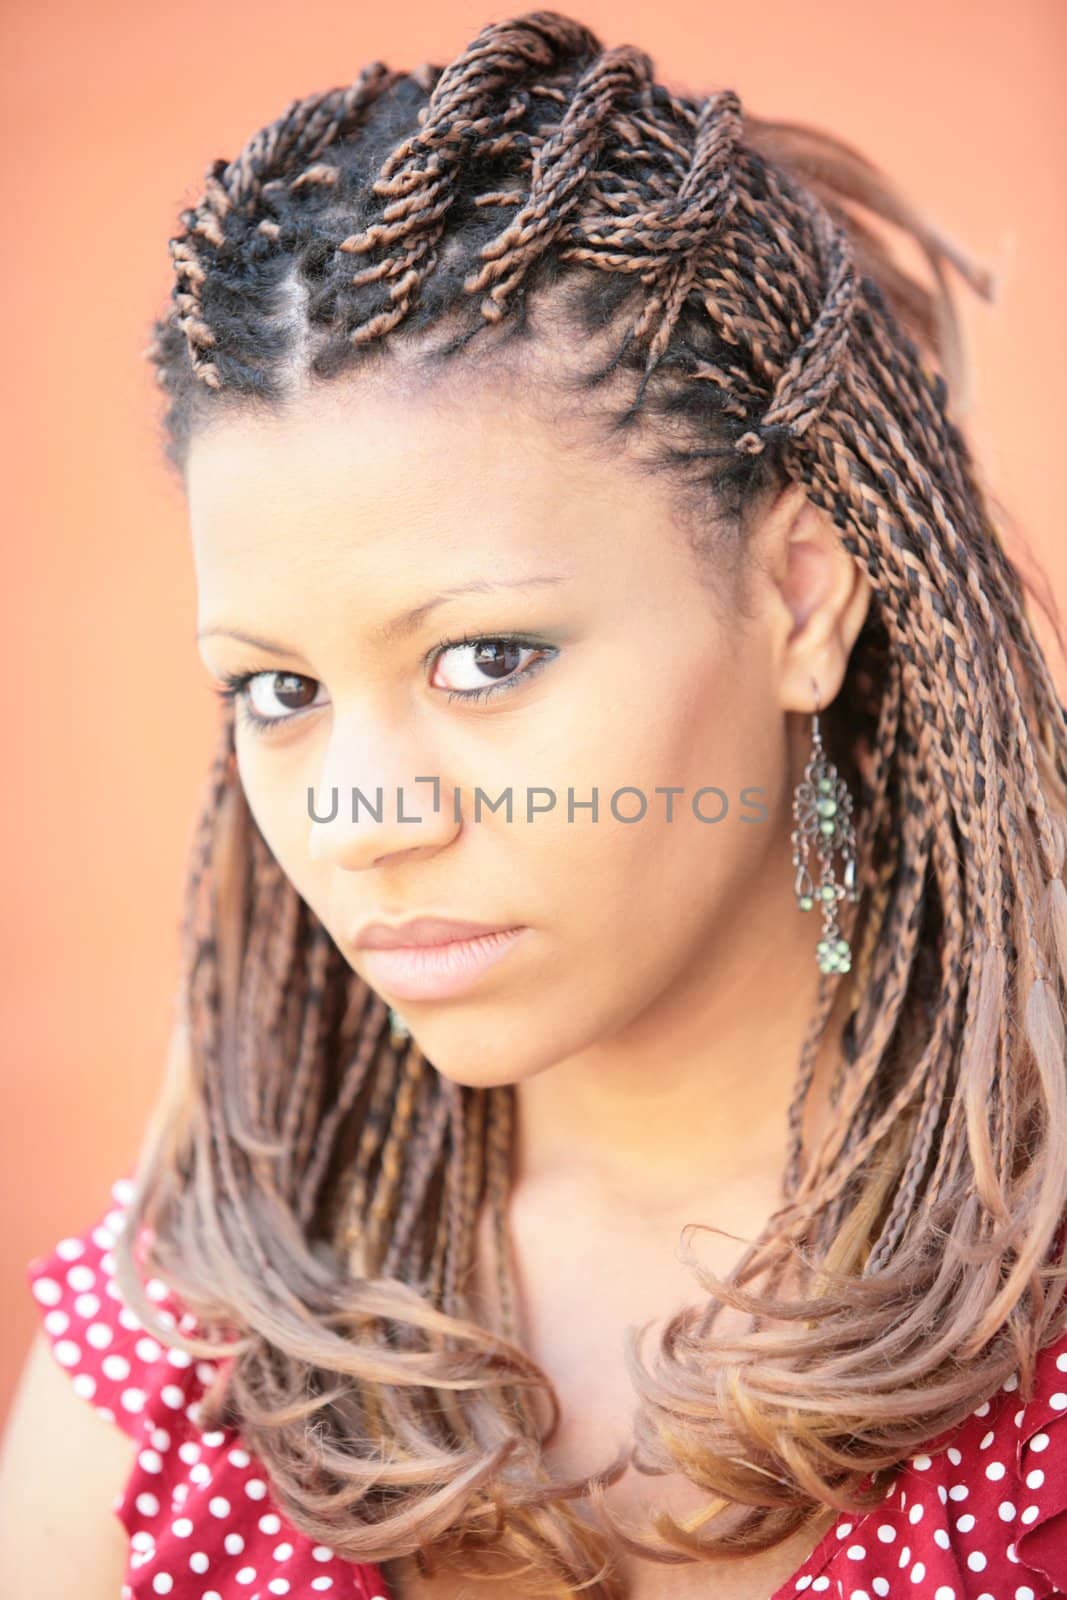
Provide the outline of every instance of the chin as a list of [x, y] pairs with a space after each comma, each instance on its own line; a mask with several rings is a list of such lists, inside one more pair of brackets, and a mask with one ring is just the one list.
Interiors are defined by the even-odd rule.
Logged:
[[447, 1064], [440, 1064], [434, 1057], [428, 1057], [441, 1078], [458, 1086], [474, 1090], [489, 1090], [505, 1086], [515, 1086], [519, 1081], [512, 1072], [493, 1068], [487, 1065], [484, 1071], [480, 1071], [468, 1062], [456, 1063], [455, 1070], [451, 1070]]
[[404, 1016], [415, 1042], [440, 1076], [463, 1087], [486, 1089], [517, 1084], [546, 1070], [561, 1058], [563, 1051], [554, 1049], [548, 1040], [537, 1041], [529, 1016], [511, 1026], [462, 1018], [456, 1013], [420, 1020], [398, 1006]]

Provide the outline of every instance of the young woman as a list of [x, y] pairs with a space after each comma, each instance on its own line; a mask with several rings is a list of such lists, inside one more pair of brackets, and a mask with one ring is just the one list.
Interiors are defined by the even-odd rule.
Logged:
[[[188, 499], [204, 664], [225, 697], [221, 732], [191, 866], [181, 1003], [165, 1091], [141, 1151], [98, 1221], [29, 1268], [68, 1412], [35, 1361], [12, 1423], [7, 1521], [24, 1594], [441, 1598], [588, 1595], [599, 1600], [782, 1600], [798, 1594], [1037, 1600], [1067, 1592], [1067, 1319], [1064, 1300], [1067, 731], [1016, 573], [952, 407], [961, 377], [944, 261], [988, 286], [856, 153], [828, 135], [753, 118], [729, 89], [701, 99], [665, 89], [638, 48], [608, 48], [570, 17], [539, 11], [487, 27], [447, 68], [367, 66], [350, 86], [298, 101], [209, 175], [171, 248], [177, 283], [150, 352], [167, 397], [166, 448]], [[92, 1545], [97, 1520], [79, 1510], [64, 1542], [37, 1503], [45, 1406], [66, 1457], [84, 1447], [86, 1492], [103, 1479], [129, 1545]], [[903, 227], [927, 254], [936, 295], [895, 265], [883, 223]]]

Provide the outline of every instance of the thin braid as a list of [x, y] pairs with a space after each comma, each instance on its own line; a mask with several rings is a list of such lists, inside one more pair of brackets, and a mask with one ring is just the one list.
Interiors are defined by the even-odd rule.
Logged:
[[[239, 1000], [238, 1032], [235, 1047], [238, 1058], [244, 1061], [255, 1060], [259, 1032], [265, 1012], [271, 1007], [277, 988], [269, 957], [276, 919], [285, 885], [281, 873], [269, 870], [264, 862], [257, 872], [255, 865], [251, 873], [252, 903], [250, 908], [248, 942], [242, 967]], [[269, 1120], [271, 1108], [268, 1102], [268, 1088], [276, 1080], [274, 1075], [260, 1071], [246, 1074], [243, 1084], [247, 1147], [256, 1139], [262, 1145], [256, 1162], [267, 1152], [263, 1141], [269, 1141]], [[254, 837], [250, 842], [253, 858], [260, 854]]]
[[651, 73], [651, 62], [645, 53], [626, 46], [604, 51], [580, 73], [573, 87], [573, 95], [557, 128], [536, 152], [530, 177], [529, 197], [499, 237], [483, 251], [483, 266], [463, 284], [468, 295], [489, 291], [479, 304], [483, 316], [490, 322], [502, 320], [508, 308], [508, 300], [541, 250], [565, 227], [569, 214], [579, 206], [592, 174], [592, 164], [602, 141], [602, 126], [615, 103], [643, 84]]
[[484, 1095], [465, 1092], [458, 1100], [454, 1126], [458, 1133], [458, 1149], [453, 1149], [453, 1168], [455, 1175], [449, 1206], [449, 1246], [445, 1260], [443, 1305], [451, 1313], [456, 1313], [465, 1300], [468, 1273], [473, 1261], [475, 1229], [482, 1179], [482, 1147], [487, 1101]]
[[318, 1109], [311, 1091], [324, 1034], [326, 987], [332, 944], [324, 928], [316, 927], [312, 932], [306, 956], [306, 992], [299, 1019], [299, 1043], [296, 1051], [288, 1100], [283, 1113], [281, 1135], [283, 1147], [282, 1170], [287, 1191], [291, 1190], [295, 1173], [306, 1169], [310, 1148], [314, 1140]]
[[430, 1108], [426, 1113], [409, 1160], [406, 1185], [401, 1201], [383, 1265], [383, 1273], [388, 1276], [399, 1276], [414, 1232], [425, 1207], [427, 1195], [442, 1162], [450, 1116], [449, 1099], [439, 1086]]
[[388, 1012], [385, 1002], [375, 994], [355, 987], [353, 997], [363, 1005], [364, 1014], [358, 1028], [355, 1053], [345, 1069], [335, 1098], [319, 1124], [316, 1143], [302, 1180], [297, 1210], [301, 1221], [308, 1223], [314, 1212], [326, 1169], [330, 1161], [338, 1131], [349, 1117], [358, 1098], [363, 1092], [378, 1051]]
[[[844, 497], [857, 514], [850, 533], [841, 536], [848, 547], [863, 551], [881, 578], [891, 586], [898, 611], [884, 610], [890, 634], [901, 653], [908, 687], [918, 702], [925, 721], [941, 727], [961, 719], [965, 728], [973, 726], [973, 714], [958, 679], [953, 655], [945, 646], [939, 615], [930, 600], [931, 588], [923, 562], [902, 544], [899, 524], [890, 520], [879, 502], [865, 494], [859, 482], [850, 477], [841, 460], [828, 453], [814, 463], [810, 491], [817, 502], [834, 511]], [[971, 794], [975, 785], [971, 748], [982, 747], [977, 734], [962, 744], [959, 764], [940, 753], [939, 773], [951, 796], [954, 811], [967, 838], [973, 835]], [[931, 677], [920, 676], [910, 664], [915, 652], [909, 617], [920, 608], [924, 643], [932, 650]], [[976, 861], [975, 893], [981, 915], [987, 927], [992, 919], [991, 891], [980, 863]], [[877, 545], [867, 530], [868, 522], [877, 528], [882, 540]], [[851, 429], [851, 422], [845, 418], [844, 428]]]
[[[921, 1088], [922, 1097], [908, 1155], [889, 1214], [864, 1269], [869, 1276], [889, 1262], [903, 1234], [916, 1215], [916, 1205], [926, 1177], [931, 1152], [944, 1119], [944, 1102], [952, 1066], [951, 1044], [958, 1028], [964, 932], [960, 903], [958, 867], [942, 833], [933, 830], [933, 853], [939, 868], [938, 885], [946, 897], [946, 934], [942, 948], [941, 973], [944, 984], [944, 998], [936, 1014], [935, 1033], [929, 1049], [929, 1069]], [[970, 1008], [973, 985], [967, 986], [967, 1012], [964, 1022], [964, 1034], [974, 1024]]]
[[434, 1304], [445, 1304], [445, 1283], [446, 1261], [452, 1242], [457, 1190], [461, 1181], [465, 1148], [464, 1107], [465, 1089], [457, 1083], [447, 1081], [442, 1085], [448, 1116], [447, 1158], [444, 1169], [443, 1193], [435, 1215], [433, 1232], [429, 1247], [428, 1276], [430, 1294]]
[[427, 1063], [416, 1042], [412, 1038], [404, 1051], [395, 1102], [381, 1156], [379, 1177], [367, 1210], [367, 1228], [370, 1251], [373, 1259], [382, 1260], [388, 1247], [386, 1229], [392, 1219], [396, 1200], [401, 1188], [404, 1155], [412, 1127], [416, 1103]]
[[507, 1209], [511, 1188], [511, 1167], [513, 1145], [514, 1090], [506, 1085], [494, 1089], [489, 1096], [487, 1127], [486, 1194], [492, 1220], [497, 1294], [500, 1309], [501, 1329], [506, 1338], [516, 1338], [514, 1289], [510, 1267], [510, 1238], [507, 1222]]
[[[1048, 825], [1048, 805], [1036, 766], [1026, 722], [1018, 696], [1015, 675], [1008, 660], [1005, 642], [1007, 635], [1004, 622], [994, 615], [987, 590], [979, 578], [977, 564], [971, 560], [965, 544], [960, 540], [937, 487], [925, 473], [916, 474], [916, 464], [909, 451], [902, 449], [898, 457], [929, 510], [952, 556], [955, 571], [961, 574], [983, 625], [1021, 737], [1019, 748], [1027, 781], [1027, 798], [1038, 826], [1049, 873], [1056, 874], [1062, 870], [1063, 860]], [[849, 443], [884, 482], [888, 465], [876, 457], [871, 441], [860, 429], [850, 428]], [[927, 551], [941, 579], [943, 596], [950, 601], [960, 599], [959, 583], [948, 573], [936, 542], [931, 540]], [[949, 617], [942, 616], [942, 623], [960, 652], [968, 653], [966, 632], [953, 626]], [[991, 729], [983, 732], [982, 754], [990, 773], [996, 770]], [[879, 416], [886, 433], [898, 432], [887, 411]], [[1003, 598], [1006, 611], [1013, 597], [1006, 591]]]
[[361, 1276], [373, 1271], [365, 1255], [368, 1245], [366, 1230], [366, 1214], [371, 1192], [371, 1168], [373, 1160], [378, 1156], [388, 1125], [388, 1114], [394, 1099], [398, 1075], [398, 1063], [395, 1054], [387, 1053], [378, 1065], [360, 1134], [340, 1235], [342, 1252], [347, 1255], [351, 1252], [360, 1264], [357, 1270]]
[[786, 367], [776, 380], [774, 394], [759, 430], [741, 435], [734, 448], [752, 453], [761, 451], [771, 430], [783, 430], [792, 438], [800, 437], [819, 415], [838, 386], [848, 343], [857, 292], [857, 278], [850, 249], [842, 229], [835, 227], [823, 211], [810, 206], [813, 230], [828, 282], [818, 315], [793, 352]]
[[222, 1087], [218, 1066], [222, 1043], [220, 988], [217, 951], [213, 940], [203, 940], [192, 976], [191, 999], [194, 1009], [204, 1019], [203, 1049], [205, 1064], [204, 1102], [211, 1139], [212, 1162], [217, 1168], [220, 1184], [234, 1208], [237, 1229], [243, 1240], [251, 1245], [257, 1267], [270, 1278], [271, 1272], [269, 1260], [251, 1225], [242, 1187], [236, 1177], [232, 1146], [222, 1099]]
[[806, 1193], [825, 1168], [830, 1167], [856, 1130], [855, 1117], [864, 1096], [875, 1082], [888, 1045], [898, 1025], [907, 994], [913, 942], [908, 933], [914, 928], [923, 888], [925, 823], [915, 810], [904, 816], [901, 855], [908, 867], [897, 874], [896, 891], [888, 908], [884, 934], [888, 955], [886, 966], [878, 973], [878, 1004], [858, 1021], [865, 1024], [859, 1038], [859, 1048], [843, 1087], [844, 1096], [833, 1124], [827, 1128], [820, 1150], [814, 1155], [801, 1189]]
[[827, 981], [829, 975], [820, 973], [817, 998], [801, 1050], [800, 1063], [787, 1113], [787, 1153], [782, 1192], [789, 1198], [795, 1197], [802, 1169], [804, 1115], [813, 1085], [818, 1049], [836, 997], [836, 988], [832, 982]]
[[653, 289], [633, 330], [634, 339], [641, 343], [652, 329], [645, 375], [649, 377], [667, 349], [682, 309], [698, 278], [700, 251], [706, 248], [709, 240], [717, 236], [729, 220], [739, 198], [733, 179], [734, 154], [741, 137], [741, 105], [735, 91], [728, 90], [709, 96], [700, 109], [687, 170], [670, 205], [677, 238], [689, 237], [689, 250], [671, 264], [661, 285]]

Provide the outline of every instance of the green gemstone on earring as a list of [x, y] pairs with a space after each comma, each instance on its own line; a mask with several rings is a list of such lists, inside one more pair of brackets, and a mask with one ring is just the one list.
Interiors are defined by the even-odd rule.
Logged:
[[847, 973], [851, 968], [851, 953], [848, 941], [842, 938], [822, 938], [816, 946], [817, 963], [822, 973]]
[[823, 794], [828, 794], [832, 793], [834, 787], [833, 780], [827, 777], [822, 777], [817, 782], [817, 789]]
[[807, 911], [812, 909], [814, 904], [813, 896], [808, 895], [802, 895], [798, 900], [799, 908], [803, 911]]
[[835, 800], [828, 796], [823, 795], [816, 802], [816, 809], [819, 815], [826, 817], [833, 817], [836, 813], [838, 808]]
[[825, 836], [829, 837], [835, 832], [836, 824], [832, 819], [824, 819], [819, 825], [821, 833]]
[[821, 886], [818, 892], [821, 899], [825, 902], [836, 900], [836, 888], [831, 884], [826, 884]]

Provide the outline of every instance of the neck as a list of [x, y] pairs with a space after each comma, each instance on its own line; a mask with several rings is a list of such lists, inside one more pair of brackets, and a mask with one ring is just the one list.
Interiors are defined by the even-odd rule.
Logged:
[[[620, 1032], [518, 1085], [515, 1188], [563, 1187], [649, 1217], [693, 1212], [694, 1202], [716, 1201], [715, 1212], [744, 1222], [754, 1210], [778, 1204], [788, 1151], [787, 1114], [819, 980], [813, 949], [821, 931], [818, 913], [800, 914], [793, 897], [788, 841], [769, 854], [758, 880], [746, 882], [743, 906], [725, 907], [715, 936], [669, 993]], [[836, 1054], [836, 1026], [830, 1026], [818, 1052], [814, 1101], [821, 1097]]]

